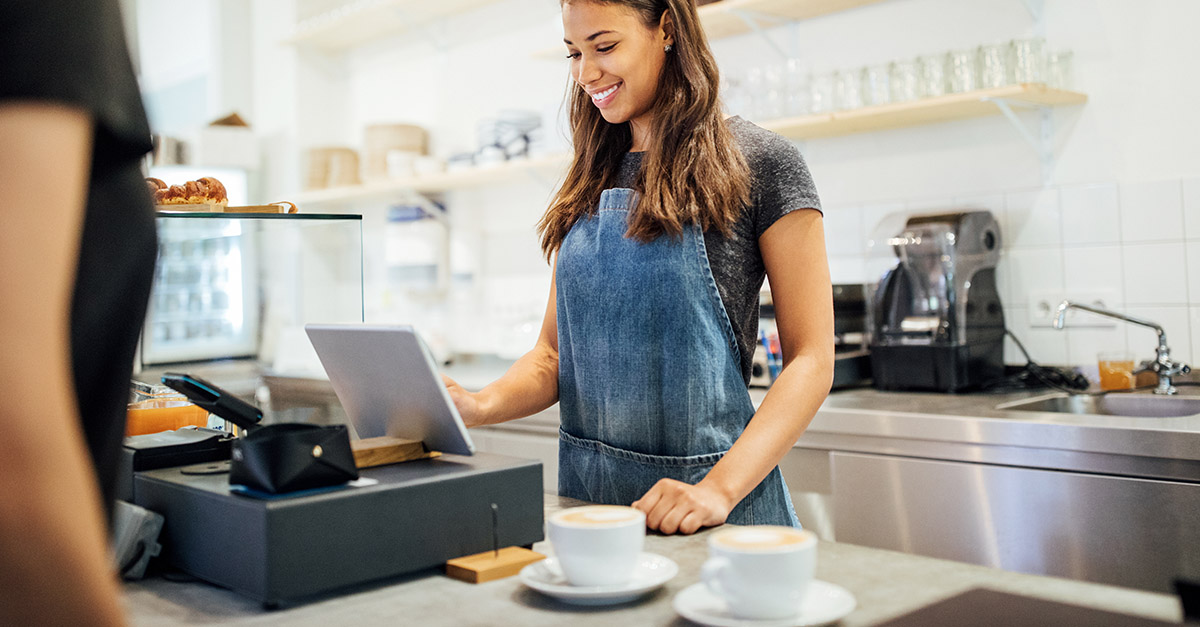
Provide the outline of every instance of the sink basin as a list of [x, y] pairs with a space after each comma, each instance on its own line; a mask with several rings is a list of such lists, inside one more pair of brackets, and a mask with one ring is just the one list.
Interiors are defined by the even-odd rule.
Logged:
[[1010, 410], [1134, 417], [1180, 417], [1200, 414], [1200, 397], [1188, 396], [1119, 393], [1100, 396], [1074, 395], [1059, 393], [998, 405], [997, 409]]

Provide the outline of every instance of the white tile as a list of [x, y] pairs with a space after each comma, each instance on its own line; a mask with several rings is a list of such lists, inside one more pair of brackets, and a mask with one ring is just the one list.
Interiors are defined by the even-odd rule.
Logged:
[[1122, 252], [1124, 272], [1125, 302], [1130, 305], [1183, 305], [1188, 303], [1185, 247], [1184, 243], [1124, 245]]
[[1127, 350], [1126, 323], [1119, 323], [1111, 328], [1075, 328], [1068, 326], [1064, 331], [1067, 337], [1068, 361], [1070, 365], [1083, 367], [1087, 366], [1096, 367], [1097, 355], [1101, 352], [1120, 351]]
[[1122, 248], [1115, 246], [1093, 246], [1063, 249], [1064, 267], [1064, 288], [1070, 293], [1115, 291], [1115, 300], [1106, 304], [1113, 306], [1124, 301]]
[[826, 210], [823, 219], [827, 252], [831, 255], [861, 255], [865, 250], [865, 242], [863, 234], [861, 209], [857, 207], [840, 207]]
[[1013, 294], [1011, 287], [1011, 264], [1008, 260], [1009, 251], [1001, 250], [999, 260], [996, 269], [996, 279], [997, 287], [1001, 300], [1001, 304], [1016, 304], [1018, 301]]
[[1063, 273], [1062, 250], [1056, 249], [1021, 249], [1008, 251], [1001, 263], [1005, 265], [1008, 275], [1009, 304], [1014, 306], [1021, 305], [1029, 305], [1030, 292], [1065, 292]]
[[1193, 304], [1200, 305], [1200, 241], [1190, 242], [1185, 244], [1185, 252], [1187, 259], [1187, 266], [1188, 303]]
[[[1191, 308], [1183, 306], [1165, 306], [1161, 307], [1127, 307], [1126, 312], [1130, 315], [1155, 323], [1163, 327], [1171, 352], [1172, 359], [1183, 361], [1190, 364], [1192, 340], [1189, 316]], [[1127, 325], [1128, 349], [1138, 362], [1154, 358], [1158, 341], [1156, 332], [1152, 329], [1137, 325]]]
[[1117, 187], [1113, 184], [1064, 187], [1060, 191], [1062, 213], [1063, 241], [1064, 245], [1114, 243], [1120, 242], [1119, 208]]
[[1124, 184], [1120, 184], [1120, 208], [1122, 235], [1122, 242], [1148, 242], [1177, 241], [1183, 239], [1182, 183], [1178, 180]]
[[1182, 186], [1185, 232], [1187, 239], [1200, 239], [1200, 179], [1189, 179], [1184, 181]]
[[[1031, 360], [1042, 365], [1064, 365], [1068, 364], [1067, 338], [1064, 332], [1053, 328], [1031, 327], [1028, 323], [1028, 314], [1024, 307], [1005, 307], [1006, 327], [1018, 338], [1028, 352]], [[1025, 358], [1010, 338], [1005, 341], [1005, 363], [1020, 365], [1025, 363]]]
[[836, 284], [841, 283], [864, 283], [867, 279], [864, 259], [861, 255], [857, 256], [839, 256], [829, 255], [828, 260], [832, 282]]
[[987, 210], [998, 216], [1003, 213], [1005, 206], [1005, 198], [1003, 194], [981, 194], [977, 195], [970, 195], [958, 196], [954, 198], [954, 204], [957, 208], [964, 209], [977, 209]]
[[1062, 219], [1058, 193], [1056, 188], [1023, 192], [1008, 193], [1005, 202], [1005, 222], [1003, 226], [1008, 230], [1002, 234], [1003, 245], [1008, 248], [1051, 245], [1058, 246], [1062, 244]]

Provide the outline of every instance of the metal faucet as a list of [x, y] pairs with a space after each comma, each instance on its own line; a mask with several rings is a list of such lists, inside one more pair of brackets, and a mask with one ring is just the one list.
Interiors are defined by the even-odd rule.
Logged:
[[1172, 361], [1164, 329], [1155, 323], [1107, 310], [1064, 300], [1058, 306], [1053, 325], [1056, 329], [1064, 329], [1065, 316], [1068, 309], [1079, 309], [1100, 315], [1151, 328], [1156, 331], [1158, 338], [1155, 360], [1142, 362], [1134, 374], [1150, 371], [1156, 373], [1159, 382], [1154, 394], [1176, 394], [1176, 389], [1172, 383], [1172, 377], [1189, 373], [1191, 368], [1185, 363]]

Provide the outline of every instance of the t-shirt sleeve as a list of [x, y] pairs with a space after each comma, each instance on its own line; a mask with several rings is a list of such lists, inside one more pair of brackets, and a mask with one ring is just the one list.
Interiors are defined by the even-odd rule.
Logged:
[[79, 107], [91, 113], [95, 123], [95, 163], [113, 163], [140, 157], [151, 149], [150, 131], [126, 44], [120, 11], [116, 0], [4, 0], [0, 5], [0, 102], [19, 100], [45, 101]]
[[749, 158], [752, 177], [752, 201], [754, 206], [756, 237], [761, 237], [766, 230], [782, 217], [796, 210], [811, 209], [822, 211], [819, 197], [811, 175], [803, 158], [796, 146], [782, 136], [771, 134]]

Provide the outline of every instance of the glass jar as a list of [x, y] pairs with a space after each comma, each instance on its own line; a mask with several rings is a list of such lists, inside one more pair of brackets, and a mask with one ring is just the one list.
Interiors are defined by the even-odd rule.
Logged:
[[978, 51], [980, 71], [980, 87], [984, 89], [1003, 87], [1011, 82], [1008, 75], [1007, 52], [1007, 46], [997, 44], [981, 46]]
[[891, 102], [889, 74], [889, 67], [882, 65], [863, 67], [862, 74], [862, 88], [864, 104], [869, 105], [882, 105]]
[[1047, 75], [1046, 82], [1051, 87], [1059, 89], [1071, 89], [1073, 85], [1073, 54], [1070, 50], [1051, 52], [1047, 57]]
[[946, 65], [948, 76], [948, 88], [951, 93], [959, 93], [977, 90], [977, 55], [975, 50], [961, 50], [948, 53]]
[[811, 75], [809, 82], [809, 103], [810, 113], [826, 113], [833, 110], [834, 83], [834, 78], [832, 74], [826, 73]]
[[863, 106], [863, 102], [861, 90], [861, 80], [859, 71], [844, 70], [838, 72], [836, 76], [834, 100], [835, 108], [841, 110], [857, 109]]
[[1010, 44], [1009, 61], [1011, 65], [1013, 82], [1017, 84], [1034, 83], [1042, 83], [1046, 82], [1045, 68], [1046, 60], [1045, 40], [1041, 38], [1013, 40]]
[[894, 61], [889, 67], [890, 94], [892, 102], [903, 102], [917, 99], [919, 95], [917, 66], [914, 60]]
[[919, 77], [919, 92], [922, 97], [937, 97], [945, 94], [947, 89], [946, 80], [946, 66], [947, 56], [938, 54], [920, 57], [917, 62]]

